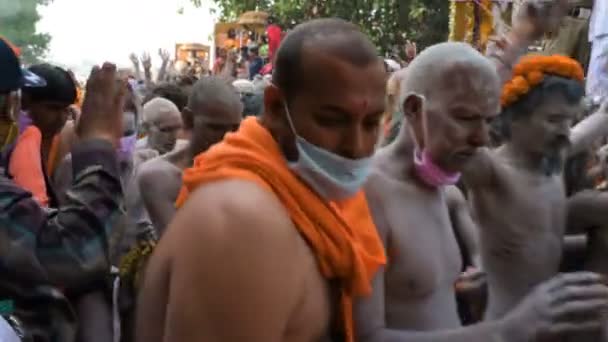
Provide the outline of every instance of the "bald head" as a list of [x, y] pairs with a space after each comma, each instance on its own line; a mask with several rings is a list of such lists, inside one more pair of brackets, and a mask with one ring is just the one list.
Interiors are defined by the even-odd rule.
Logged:
[[148, 132], [147, 147], [156, 150], [161, 154], [171, 151], [174, 148], [178, 132], [182, 127], [182, 119], [180, 111], [174, 103], [167, 99], [161, 97], [157, 97], [147, 102], [143, 108], [143, 128]]
[[442, 43], [424, 50], [409, 66], [404, 79], [401, 84], [401, 99], [400, 104], [407, 121], [407, 130], [402, 130], [398, 138], [406, 141], [410, 140], [419, 148], [424, 149], [435, 163], [445, 170], [452, 172], [461, 172], [477, 149], [487, 144], [489, 139], [489, 129], [488, 122], [498, 114], [500, 101], [500, 81], [494, 64], [469, 45], [461, 43]]
[[213, 117], [224, 110], [219, 112], [211, 109], [215, 109], [220, 108], [224, 109], [228, 112], [242, 112], [242, 105], [237, 90], [224, 79], [212, 76], [203, 78], [195, 83], [189, 98], [188, 107], [194, 116], [200, 115], [211, 116]]
[[143, 110], [143, 121], [147, 123], [153, 123], [158, 122], [167, 118], [175, 117], [179, 118], [181, 114], [179, 110], [176, 105], [172, 102], [164, 98], [158, 97], [149, 101], [144, 105]]
[[495, 89], [499, 93], [500, 83], [495, 65], [488, 59], [468, 44], [462, 43], [449, 42], [435, 45], [426, 49], [416, 57], [407, 69], [407, 76], [402, 79], [401, 86], [401, 99], [404, 100], [408, 94], [414, 93], [425, 96], [428, 100], [432, 98], [443, 88], [448, 87], [455, 90], [472, 87], [471, 91], [479, 89]]
[[344, 20], [331, 18], [332, 19], [319, 19], [306, 22], [295, 27], [283, 40], [277, 53], [273, 73], [273, 83], [282, 89], [288, 97], [294, 94], [301, 82], [304, 71], [302, 65], [303, 54], [310, 49], [330, 55], [355, 66], [366, 67], [372, 63], [380, 61], [375, 47], [364, 33], [355, 25]]
[[184, 112], [184, 116], [186, 128], [192, 131], [192, 136], [190, 144], [190, 149], [195, 155], [207, 150], [210, 146], [220, 141], [226, 133], [236, 130], [240, 123], [242, 117], [243, 107], [236, 89], [225, 79], [211, 76], [209, 77], [204, 77], [195, 84], [190, 95], [188, 107]]

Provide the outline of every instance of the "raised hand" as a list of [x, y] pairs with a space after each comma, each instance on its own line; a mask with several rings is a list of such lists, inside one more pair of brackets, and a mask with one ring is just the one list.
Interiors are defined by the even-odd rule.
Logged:
[[142, 64], [145, 70], [150, 70], [152, 66], [151, 57], [149, 53], [143, 53], [141, 57]]
[[133, 64], [136, 68], [139, 67], [139, 59], [136, 54], [132, 53], [129, 56], [130, 59]]
[[163, 63], [168, 63], [170, 59], [170, 54], [167, 50], [161, 49], [159, 49], [158, 54], [159, 52], [159, 57], [160, 57]]
[[539, 39], [545, 34], [549, 32], [555, 32], [559, 27], [561, 20], [568, 12], [571, 7], [568, 0], [527, 0], [517, 15], [517, 27], [526, 35], [528, 39], [535, 40]]
[[82, 108], [82, 112], [78, 121], [77, 133], [81, 139], [104, 139], [109, 141], [116, 145], [122, 136], [123, 130], [123, 110], [127, 88], [126, 81], [118, 79], [117, 71], [115, 65], [110, 63], [104, 63], [101, 68], [96, 66], [92, 71], [87, 82], [85, 96]]
[[536, 287], [505, 319], [507, 326], [507, 337], [509, 341], [523, 341], [550, 340], [565, 334], [595, 332], [599, 331], [606, 323], [606, 311], [608, 307], [608, 288], [604, 283], [603, 277], [595, 273], [583, 272], [562, 274]]

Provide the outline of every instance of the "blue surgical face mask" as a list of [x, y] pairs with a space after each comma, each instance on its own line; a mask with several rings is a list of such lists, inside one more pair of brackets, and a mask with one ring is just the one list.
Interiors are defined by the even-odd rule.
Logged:
[[323, 198], [329, 201], [340, 200], [351, 197], [357, 193], [363, 186], [370, 172], [371, 162], [371, 157], [359, 159], [351, 159], [345, 158], [313, 145], [297, 134], [287, 104], [284, 104], [287, 119], [292, 130], [296, 138], [296, 145], [298, 153], [298, 160], [288, 163], [289, 168], [300, 177]]

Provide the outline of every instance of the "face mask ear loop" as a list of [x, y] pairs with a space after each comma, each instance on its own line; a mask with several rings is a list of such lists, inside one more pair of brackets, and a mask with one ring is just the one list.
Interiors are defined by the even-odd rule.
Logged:
[[283, 104], [286, 115], [286, 117], [293, 133], [293, 134], [297, 136], [298, 135], [297, 133], [291, 117], [290, 112], [288, 108], [287, 104], [284, 100]]

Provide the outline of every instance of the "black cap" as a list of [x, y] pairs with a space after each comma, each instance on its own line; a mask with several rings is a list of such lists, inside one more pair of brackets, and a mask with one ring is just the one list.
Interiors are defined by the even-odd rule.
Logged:
[[28, 96], [29, 100], [34, 102], [49, 101], [69, 105], [75, 103], [77, 96], [77, 87], [74, 80], [68, 71], [59, 67], [45, 63], [30, 66], [28, 70], [42, 79], [46, 83], [45, 86], [35, 87], [22, 87], [23, 94]]
[[9, 43], [0, 37], [0, 94], [5, 94], [19, 89], [23, 87], [42, 87], [46, 85], [46, 82], [35, 74], [27, 70], [22, 69], [18, 58], [15, 52]]

